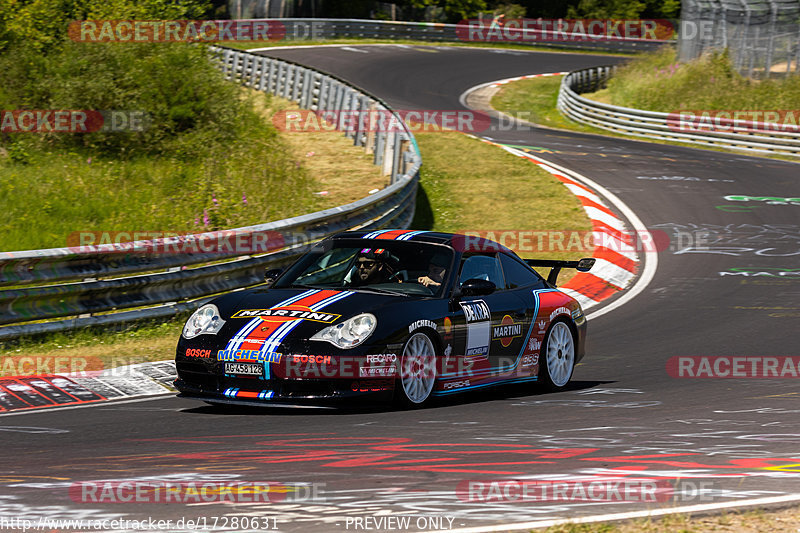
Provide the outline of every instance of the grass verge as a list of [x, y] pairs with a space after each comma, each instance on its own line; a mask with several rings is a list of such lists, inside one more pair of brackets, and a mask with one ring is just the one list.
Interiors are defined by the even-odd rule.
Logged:
[[[264, 116], [280, 109], [291, 109], [289, 102], [250, 90], [246, 97], [255, 111], [247, 122], [238, 126], [239, 134], [228, 143], [211, 144], [201, 157], [187, 159], [151, 154], [125, 159], [99, 156], [86, 149], [59, 151], [32, 144], [25, 149], [26, 158], [24, 163], [0, 156], [0, 200], [5, 207], [0, 214], [0, 250], [33, 249], [79, 245], [81, 233], [101, 239], [114, 233], [179, 234], [246, 226], [303, 214], [350, 202], [366, 195], [369, 190], [385, 186], [387, 182], [371, 163], [371, 157], [353, 147], [337, 132], [302, 132], [281, 134]], [[344, 153], [348, 160], [346, 173], [340, 172]]]

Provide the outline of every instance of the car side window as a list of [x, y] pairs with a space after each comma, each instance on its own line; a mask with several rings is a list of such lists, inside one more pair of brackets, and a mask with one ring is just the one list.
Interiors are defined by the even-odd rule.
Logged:
[[467, 256], [462, 260], [462, 264], [459, 279], [459, 285], [470, 279], [479, 279], [493, 282], [499, 290], [502, 290], [505, 286], [502, 270], [498, 258], [494, 255], [476, 255]]
[[506, 288], [511, 289], [536, 285], [544, 285], [544, 280], [533, 270], [513, 257], [503, 253], [499, 254], [506, 283]]

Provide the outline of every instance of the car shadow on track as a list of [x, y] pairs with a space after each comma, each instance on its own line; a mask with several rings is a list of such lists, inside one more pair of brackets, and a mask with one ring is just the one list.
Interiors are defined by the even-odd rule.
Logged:
[[[181, 410], [182, 413], [193, 414], [228, 416], [262, 416], [266, 415], [278, 416], [343, 415], [404, 411], [409, 410], [397, 406], [388, 401], [370, 402], [358, 401], [321, 404], [282, 404], [278, 403], [261, 406], [223, 405], [205, 405]], [[598, 386], [616, 383], [613, 381], [595, 381], [572, 381], [563, 390], [556, 392], [548, 392], [532, 383], [504, 385], [437, 398], [429, 405], [421, 409], [430, 410], [474, 404], [485, 404], [491, 402], [538, 398], [555, 398], [568, 393], [589, 389]]]

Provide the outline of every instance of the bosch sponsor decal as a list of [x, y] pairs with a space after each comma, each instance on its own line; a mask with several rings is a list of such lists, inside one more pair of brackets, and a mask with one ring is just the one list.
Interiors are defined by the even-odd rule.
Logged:
[[217, 361], [243, 361], [267, 363], [280, 363], [283, 354], [276, 352], [262, 352], [258, 350], [217, 350]]
[[556, 316], [564, 314], [572, 316], [571, 315], [571, 311], [569, 308], [562, 306], [563, 307], [559, 307], [552, 312], [549, 317], [550, 321], [552, 321]]
[[458, 388], [469, 387], [470, 385], [470, 380], [466, 379], [464, 380], [456, 381], [444, 383], [443, 390], [449, 390]]
[[499, 340], [503, 347], [508, 347], [514, 339], [522, 336], [522, 324], [513, 321], [512, 317], [509, 315], [504, 315], [500, 325], [492, 327], [492, 340]]
[[465, 354], [466, 357], [488, 357], [491, 334], [491, 313], [489, 308], [484, 300], [473, 300], [475, 301], [460, 302], [467, 324], [467, 334]]
[[331, 364], [332, 360], [332, 356], [314, 355], [292, 355], [287, 357], [289, 357], [292, 363], [297, 364]]
[[208, 349], [209, 350], [197, 349], [187, 349], [185, 352], [185, 357], [207, 358], [211, 358], [212, 350]]
[[231, 318], [251, 318], [258, 317], [265, 321], [282, 320], [307, 320], [326, 323], [330, 323], [335, 321], [342, 316], [338, 314], [322, 313], [314, 312], [308, 309], [298, 309], [296, 305], [291, 307], [264, 309], [246, 309], [237, 311]]
[[432, 329], [435, 331], [437, 327], [436, 323], [430, 320], [425, 319], [421, 319], [416, 321], [409, 325], [408, 329], [409, 333], [413, 332], [413, 331], [424, 327]]

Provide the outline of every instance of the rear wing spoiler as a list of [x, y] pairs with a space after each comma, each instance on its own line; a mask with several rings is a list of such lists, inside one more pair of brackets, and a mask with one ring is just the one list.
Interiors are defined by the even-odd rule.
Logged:
[[583, 258], [576, 261], [552, 260], [528, 259], [523, 260], [531, 267], [547, 267], [552, 268], [546, 281], [555, 287], [558, 276], [562, 268], [573, 268], [581, 272], [587, 272], [592, 268], [595, 263], [595, 258]]

